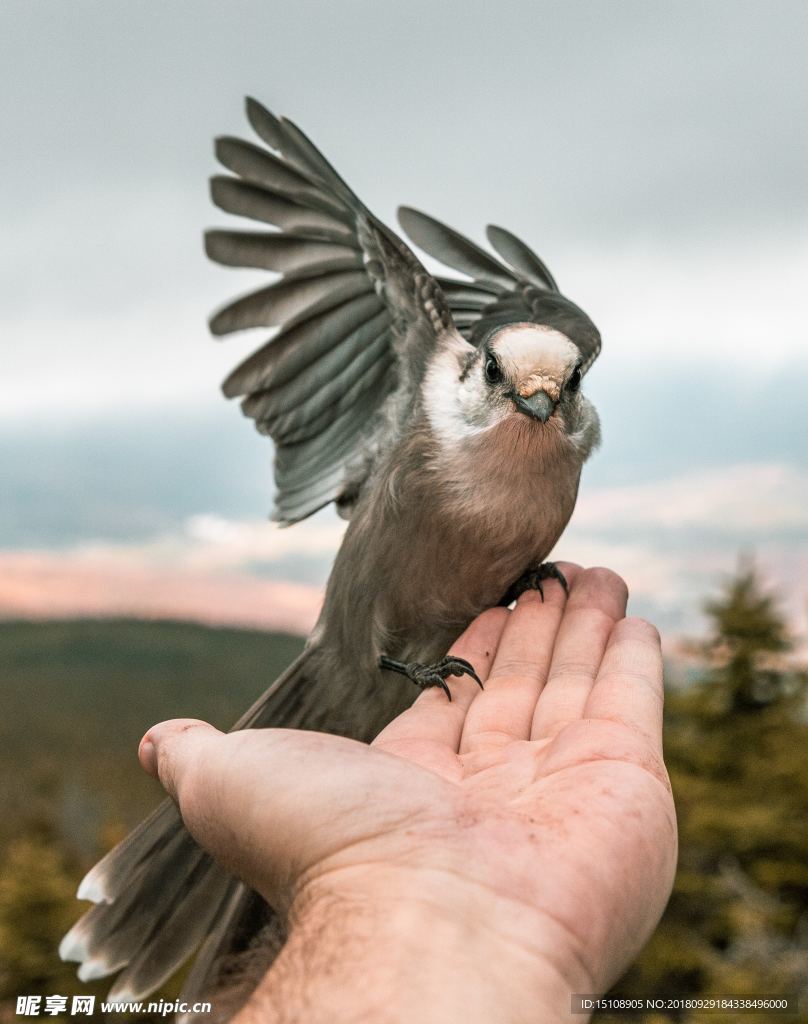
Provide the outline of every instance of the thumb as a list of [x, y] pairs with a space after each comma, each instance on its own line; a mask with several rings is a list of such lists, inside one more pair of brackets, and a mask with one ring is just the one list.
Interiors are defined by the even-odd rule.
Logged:
[[179, 790], [182, 783], [187, 780], [194, 767], [222, 734], [207, 723], [192, 719], [173, 719], [158, 724], [149, 729], [140, 742], [138, 755], [141, 766], [152, 777], [159, 780], [170, 796], [181, 806]]
[[[280, 910], [293, 896], [297, 880], [327, 862], [351, 861], [352, 852], [413, 814], [422, 803], [422, 790], [448, 784], [398, 758], [347, 738], [295, 730], [261, 729], [223, 733], [198, 720], [180, 719], [160, 723], [147, 731], [138, 749], [142, 767], [160, 782], [176, 802], [189, 833], [226, 869], [244, 880]], [[412, 772], [416, 780], [407, 784]]]
[[[245, 741], [248, 748], [260, 737], [243, 733], [223, 733], [201, 720], [175, 719], [160, 723], [150, 728], [139, 743], [138, 756], [143, 770], [159, 781], [177, 805], [186, 827], [195, 840], [227, 870], [267, 896], [269, 889], [283, 890], [289, 874], [284, 851], [268, 851], [255, 841], [255, 823], [252, 819], [256, 784], [260, 785], [260, 770], [244, 758]], [[272, 801], [267, 799], [265, 806], [270, 811]], [[271, 741], [265, 745], [271, 750]]]
[[[258, 890], [274, 907], [284, 907], [292, 896], [297, 878], [317, 864], [363, 838], [369, 827], [369, 809], [384, 803], [369, 798], [369, 793], [398, 787], [384, 776], [402, 764], [397, 758], [372, 751], [367, 745], [343, 737], [284, 729], [247, 730], [225, 733], [194, 719], [176, 719], [153, 726], [140, 741], [138, 756], [144, 770], [160, 781], [177, 805], [186, 829], [224, 868]], [[380, 815], [377, 811], [372, 822], [375, 831]]]
[[139, 760], [145, 771], [160, 782], [177, 805], [186, 827], [195, 840], [227, 870], [268, 896], [267, 873], [275, 876], [274, 889], [282, 889], [289, 873], [285, 863], [270, 865], [263, 849], [250, 837], [250, 765], [244, 765], [238, 747], [254, 737], [243, 734], [224, 734], [202, 721], [190, 719], [175, 719], [160, 723], [149, 729], [142, 739], [138, 751]]

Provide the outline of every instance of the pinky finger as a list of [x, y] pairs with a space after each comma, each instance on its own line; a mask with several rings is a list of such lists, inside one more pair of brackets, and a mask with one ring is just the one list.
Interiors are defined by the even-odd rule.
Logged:
[[663, 663], [659, 633], [652, 624], [640, 618], [628, 618], [617, 622], [612, 630], [595, 683], [585, 707], [584, 717], [617, 721], [637, 731], [652, 743], [655, 752], [662, 753]]

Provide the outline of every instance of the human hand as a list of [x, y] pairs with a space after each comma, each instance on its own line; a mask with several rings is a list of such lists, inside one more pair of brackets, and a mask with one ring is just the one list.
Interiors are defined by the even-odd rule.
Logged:
[[452, 703], [438, 690], [427, 690], [369, 746], [346, 739], [291, 730], [246, 731], [223, 735], [204, 723], [177, 721], [156, 726], [143, 738], [141, 760], [177, 800], [189, 831], [217, 858], [290, 916], [290, 939], [242, 1019], [273, 1020], [273, 1006], [305, 1001], [300, 1015], [310, 1021], [388, 1020], [543, 1021], [569, 1019], [570, 992], [602, 992], [622, 974], [652, 933], [671, 891], [676, 855], [675, 814], [661, 752], [662, 672], [658, 635], [648, 623], [625, 618], [626, 586], [610, 571], [561, 566], [570, 584], [569, 600], [556, 582], [545, 583], [545, 601], [527, 592], [512, 612], [495, 608], [478, 617], [451, 650], [472, 662], [485, 683], [484, 693], [468, 678], [451, 678]]

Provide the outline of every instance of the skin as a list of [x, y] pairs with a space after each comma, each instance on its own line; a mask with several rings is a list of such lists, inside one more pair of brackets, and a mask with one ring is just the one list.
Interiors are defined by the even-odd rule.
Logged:
[[259, 987], [236, 1021], [391, 1022], [464, 1020], [464, 1024], [570, 1020], [570, 993], [602, 993], [619, 978], [650, 936], [669, 898], [676, 862], [676, 817], [661, 749], [662, 665], [658, 633], [647, 621], [624, 618], [628, 593], [621, 579], [607, 570], [560, 564], [571, 586], [568, 600], [557, 582], [547, 581], [544, 604], [534, 592], [523, 595], [512, 612], [500, 607], [479, 615], [451, 649], [473, 663], [485, 681], [484, 693], [468, 678], [451, 678], [452, 702], [437, 690], [427, 690], [369, 745], [311, 732], [273, 729], [222, 734], [204, 723], [180, 719], [152, 727], [141, 742], [140, 761], [177, 801], [189, 830], [213, 855], [289, 915], [291, 937]]

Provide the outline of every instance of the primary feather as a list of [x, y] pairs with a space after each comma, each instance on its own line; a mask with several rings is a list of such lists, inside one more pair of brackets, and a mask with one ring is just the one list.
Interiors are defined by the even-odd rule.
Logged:
[[[244, 395], [243, 409], [276, 443], [276, 519], [289, 524], [334, 500], [345, 510], [349, 465], [369, 464], [364, 456], [381, 424], [390, 422], [380, 413], [393, 392], [398, 392], [398, 407], [405, 408], [416, 383], [414, 350], [434, 345], [437, 334], [451, 322], [439, 289], [408, 248], [367, 210], [326, 159], [294, 124], [272, 114], [254, 100], [247, 100], [249, 122], [268, 149], [233, 138], [219, 139], [215, 150], [220, 161], [238, 177], [215, 176], [210, 189], [215, 202], [227, 211], [275, 225], [279, 230], [266, 232], [214, 230], [205, 237], [208, 256], [224, 265], [260, 268], [282, 274], [281, 279], [228, 304], [211, 318], [211, 331], [220, 335], [255, 327], [280, 327], [276, 335], [235, 370], [223, 385], [226, 395]], [[349, 478], [352, 501], [363, 483], [354, 474]]]

